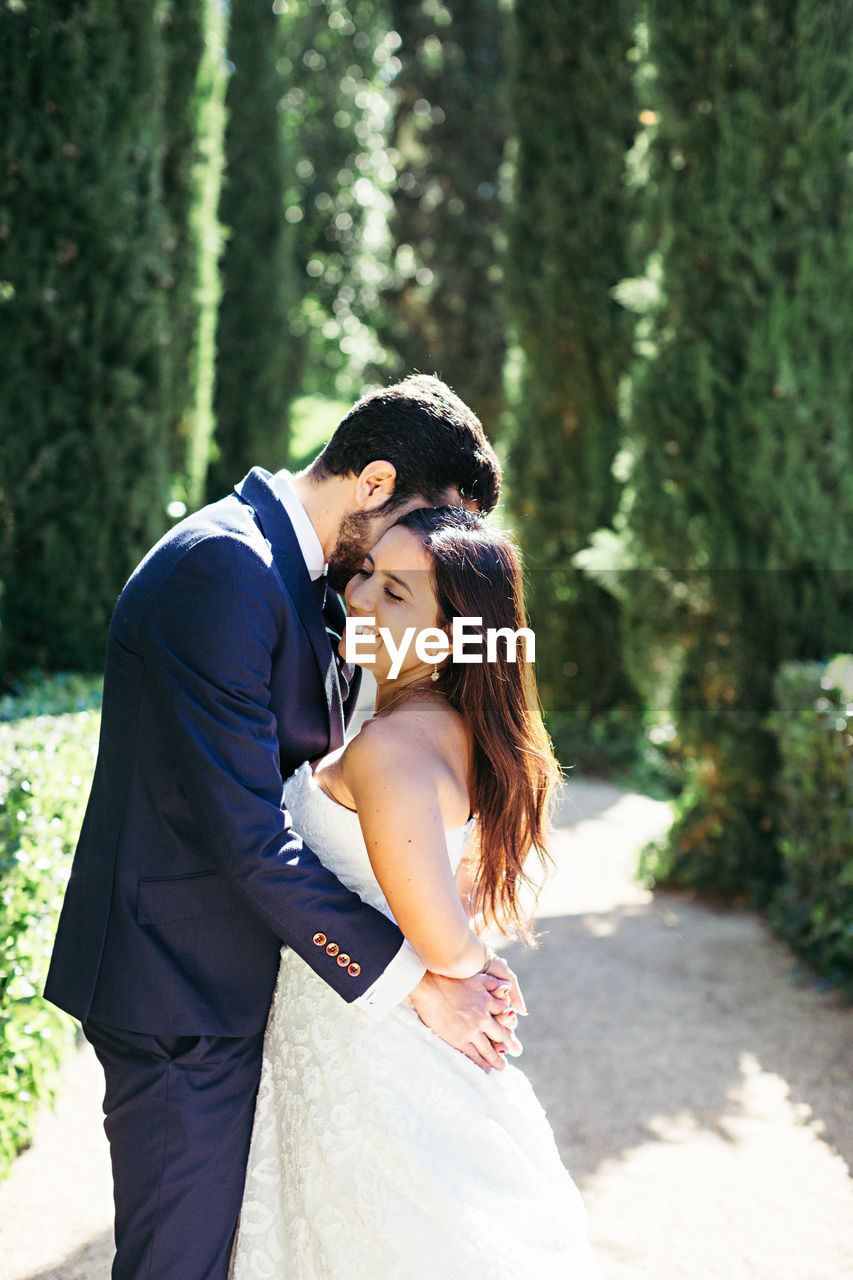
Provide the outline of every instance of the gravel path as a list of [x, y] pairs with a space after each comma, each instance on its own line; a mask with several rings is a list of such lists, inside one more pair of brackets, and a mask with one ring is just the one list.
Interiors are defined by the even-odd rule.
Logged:
[[[541, 943], [535, 952], [513, 947], [507, 952], [523, 981], [532, 1016], [523, 1024], [524, 1065], [552, 1119], [564, 1157], [583, 1191], [605, 1280], [853, 1280], [853, 1011], [834, 996], [794, 982], [790, 955], [749, 915], [707, 909], [682, 896], [641, 891], [632, 879], [638, 848], [666, 825], [667, 807], [604, 784], [573, 781], [554, 846], [559, 869], [541, 898]], [[71, 1061], [57, 1109], [43, 1116], [33, 1148], [21, 1157], [0, 1191], [0, 1280], [107, 1280], [111, 1255], [108, 1157], [100, 1126], [100, 1070], [85, 1048]]]

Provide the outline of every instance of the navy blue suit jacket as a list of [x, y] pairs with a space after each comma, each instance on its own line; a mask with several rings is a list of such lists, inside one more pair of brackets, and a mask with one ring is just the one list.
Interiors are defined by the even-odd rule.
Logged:
[[[403, 940], [397, 927], [342, 886], [294, 832], [283, 802], [283, 780], [301, 763], [333, 750], [343, 742], [345, 708], [335, 661], [317, 596], [289, 520], [264, 471], [255, 467], [233, 494], [187, 518], [164, 537], [138, 567], [119, 598], [108, 634], [101, 736], [93, 786], [64, 902], [45, 995], [82, 1021], [91, 1018], [131, 1031], [178, 1035], [250, 1035], [264, 1028], [284, 940], [347, 1000], [356, 999], [384, 970]], [[343, 621], [336, 596], [329, 603]]]

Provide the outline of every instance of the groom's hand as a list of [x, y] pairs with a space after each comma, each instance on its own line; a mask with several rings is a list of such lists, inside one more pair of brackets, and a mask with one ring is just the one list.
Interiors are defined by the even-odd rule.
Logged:
[[428, 972], [410, 995], [411, 1002], [422, 1021], [443, 1040], [461, 1052], [487, 1073], [493, 1069], [503, 1070], [505, 1053], [518, 1057], [522, 1048], [514, 1033], [516, 1021], [513, 998], [518, 999], [521, 1009], [526, 1012], [515, 976], [505, 963], [496, 959], [490, 966], [490, 971], [464, 979], [447, 978]]

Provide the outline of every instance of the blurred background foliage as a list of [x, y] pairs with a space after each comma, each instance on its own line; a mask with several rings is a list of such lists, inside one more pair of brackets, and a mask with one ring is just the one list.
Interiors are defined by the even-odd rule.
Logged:
[[[562, 763], [677, 795], [677, 819], [666, 845], [646, 854], [648, 877], [772, 906], [776, 922], [823, 966], [849, 965], [849, 853], [837, 853], [850, 820], [846, 693], [814, 692], [815, 671], [853, 647], [853, 309], [853, 3], [624, 0], [570, 7], [562, 0], [147, 0], [128, 7], [91, 0], [0, 0], [0, 677], [9, 688], [29, 670], [98, 672], [109, 613], [128, 573], [154, 540], [187, 510], [227, 492], [251, 464], [303, 466], [360, 393], [418, 368], [444, 377], [478, 411], [506, 466], [504, 514], [525, 550], [542, 698]], [[819, 770], [835, 824], [797, 818], [796, 778]], [[822, 870], [806, 917], [795, 918], [809, 859], [805, 830]], [[777, 726], [800, 724], [792, 755]]]
[[62, 899], [94, 769], [100, 719], [101, 679], [67, 676], [16, 684], [13, 693], [0, 697], [0, 1177], [29, 1140], [39, 1103], [52, 1097], [61, 1060], [74, 1040], [74, 1020], [45, 1001], [41, 994]]
[[642, 702], [624, 663], [619, 622], [620, 604], [606, 586], [572, 565], [597, 530], [611, 527], [621, 491], [613, 466], [623, 433], [618, 411], [619, 386], [632, 358], [631, 318], [612, 293], [632, 269], [631, 243], [635, 204], [624, 181], [625, 157], [638, 127], [633, 67], [635, 5], [620, 0], [605, 5], [572, 7], [557, 3], [518, 4], [511, 104], [516, 125], [514, 192], [508, 215], [509, 240], [507, 298], [514, 331], [515, 383], [511, 393], [509, 494], [526, 558], [530, 582], [530, 606], [539, 648], [539, 683], [562, 758], [589, 770], [633, 760], [641, 732]]

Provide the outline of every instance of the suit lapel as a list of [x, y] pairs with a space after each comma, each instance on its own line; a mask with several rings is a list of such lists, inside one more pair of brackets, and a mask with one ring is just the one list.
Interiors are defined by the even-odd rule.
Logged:
[[310, 642], [324, 685], [330, 720], [330, 751], [342, 744], [344, 736], [343, 704], [338, 679], [337, 666], [315, 590], [297, 539], [284, 507], [271, 486], [269, 473], [256, 466], [234, 489], [239, 497], [254, 509], [263, 534], [269, 545], [281, 579], [294, 602], [302, 625]]

